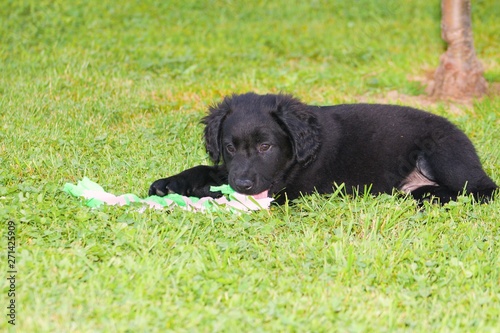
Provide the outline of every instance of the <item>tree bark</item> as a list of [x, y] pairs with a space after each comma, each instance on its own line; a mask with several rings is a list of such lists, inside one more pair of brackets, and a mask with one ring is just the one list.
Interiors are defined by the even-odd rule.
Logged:
[[471, 8], [470, 0], [442, 0], [442, 38], [448, 45], [446, 52], [440, 56], [440, 63], [434, 75], [434, 83], [430, 86], [428, 91], [432, 97], [439, 99], [468, 99], [484, 95], [487, 91], [487, 83], [483, 76], [484, 69], [476, 56], [474, 48], [471, 24]]

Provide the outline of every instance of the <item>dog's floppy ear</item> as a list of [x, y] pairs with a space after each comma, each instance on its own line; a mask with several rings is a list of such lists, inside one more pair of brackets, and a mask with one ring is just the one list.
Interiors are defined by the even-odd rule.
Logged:
[[280, 94], [276, 96], [276, 106], [275, 110], [272, 114], [289, 135], [291, 139], [296, 159], [298, 163], [305, 165], [313, 161], [320, 146], [320, 128], [319, 123], [314, 113], [310, 111], [308, 106], [289, 95]]
[[206, 150], [209, 155], [210, 159], [216, 164], [220, 163], [221, 151], [221, 140], [222, 124], [227, 115], [231, 112], [231, 106], [230, 108], [232, 97], [225, 97], [223, 101], [218, 104], [214, 105], [209, 108], [209, 114], [201, 120], [205, 126], [204, 133], [205, 144]]

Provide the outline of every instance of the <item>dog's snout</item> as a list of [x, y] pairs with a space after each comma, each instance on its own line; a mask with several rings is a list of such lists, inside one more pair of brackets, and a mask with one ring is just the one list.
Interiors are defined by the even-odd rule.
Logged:
[[236, 191], [242, 192], [251, 190], [254, 185], [254, 182], [248, 179], [236, 179], [235, 182]]

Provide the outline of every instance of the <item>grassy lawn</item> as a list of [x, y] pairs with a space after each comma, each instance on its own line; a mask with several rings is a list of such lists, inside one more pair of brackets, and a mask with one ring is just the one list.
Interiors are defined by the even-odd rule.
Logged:
[[[388, 196], [349, 198], [334, 196], [309, 196], [287, 205], [240, 216], [224, 212], [197, 214], [179, 210], [139, 212], [136, 206], [92, 209], [62, 191], [63, 185], [86, 176], [115, 193], [134, 193], [144, 196], [151, 181], [208, 161], [201, 139], [203, 127], [198, 123], [208, 105], [233, 92], [291, 92], [307, 103], [326, 104], [374, 100], [392, 91], [411, 96], [422, 94], [425, 89], [413, 79], [436, 67], [444, 45], [440, 38], [440, 1], [254, 1], [102, 1], [22, 0], [3, 2], [0, 11], [0, 199], [2, 277], [7, 275], [7, 222], [12, 221], [17, 225], [16, 327], [18, 332], [276, 332], [376, 332], [399, 331], [432, 332], [496, 332], [500, 331], [500, 200], [488, 205], [475, 205], [466, 197], [445, 207], [431, 206], [420, 212], [412, 200]], [[476, 146], [487, 173], [500, 184], [500, 97], [492, 95], [465, 108], [461, 115], [449, 114], [447, 104], [428, 105], [426, 109], [449, 118], [467, 133]], [[473, 23], [476, 49], [491, 85], [500, 82], [500, 7], [493, 0], [473, 1]], [[7, 322], [9, 281], [2, 279], [0, 331], [14, 328]]]

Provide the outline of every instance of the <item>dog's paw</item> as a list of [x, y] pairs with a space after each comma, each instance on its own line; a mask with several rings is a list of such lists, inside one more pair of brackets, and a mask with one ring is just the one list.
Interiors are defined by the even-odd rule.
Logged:
[[176, 177], [171, 177], [157, 180], [151, 184], [148, 194], [151, 196], [155, 195], [158, 196], [165, 196], [174, 193], [182, 195], [189, 196], [189, 192], [190, 192], [186, 183], [182, 178]]

